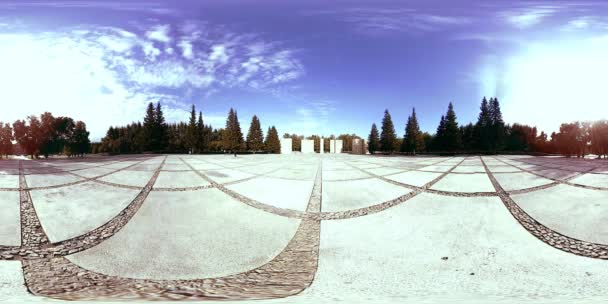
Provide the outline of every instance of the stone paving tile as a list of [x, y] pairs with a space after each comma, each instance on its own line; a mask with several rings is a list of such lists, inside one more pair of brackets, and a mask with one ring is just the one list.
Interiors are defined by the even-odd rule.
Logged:
[[[580, 190], [601, 192], [602, 188], [574, 183], [573, 180], [589, 171], [594, 173], [603, 166], [597, 162], [573, 161], [555, 158], [483, 157], [430, 158], [419, 161], [405, 161], [400, 157], [355, 157], [341, 154], [341, 158], [323, 160], [333, 162], [335, 172], [351, 170], [344, 161], [349, 160], [363, 173], [368, 168], [391, 168], [412, 169], [426, 165], [441, 165], [450, 167], [443, 173], [421, 186], [409, 185], [369, 172], [374, 178], [402, 188], [406, 194], [370, 206], [333, 212], [324, 212], [311, 210], [301, 211], [273, 206], [244, 196], [213, 180], [213, 177], [194, 170], [193, 166], [201, 164], [197, 156], [184, 156], [188, 161], [180, 165], [177, 161], [183, 161], [179, 156], [170, 156], [170, 165], [185, 169], [174, 169], [158, 170], [130, 205], [106, 225], [75, 239], [59, 243], [49, 243], [33, 209], [32, 201], [25, 178], [25, 168], [21, 170], [20, 186], [21, 214], [25, 229], [22, 233], [23, 247], [0, 246], [0, 259], [17, 259], [23, 262], [26, 275], [40, 293], [63, 299], [167, 299], [251, 299], [280, 297], [297, 293], [308, 286], [277, 281], [269, 285], [259, 284], [259, 277], [246, 277], [247, 286], [233, 280], [227, 287], [225, 280], [211, 281], [204, 279], [195, 283], [190, 280], [175, 282], [171, 285], [163, 285], [167, 281], [139, 280], [133, 289], [119, 287], [120, 291], [109, 294], [94, 286], [98, 283], [115, 291], [115, 286], [133, 284], [134, 280], [106, 276], [88, 271], [71, 264], [63, 256], [95, 246], [121, 229], [137, 211], [151, 190], [159, 174], [167, 172], [186, 172], [191, 170], [208, 182], [210, 187], [214, 187], [249, 206], [285, 217], [301, 219], [302, 223], [354, 218], [377, 213], [402, 204], [422, 193], [427, 192], [444, 197], [498, 196], [516, 220], [530, 233], [551, 246], [569, 253], [600, 259], [608, 259], [607, 246], [566, 236], [541, 224], [521, 209], [510, 196], [541, 191], [550, 191], [559, 186], [575, 187]], [[436, 190], [432, 187], [450, 175], [468, 178], [475, 175], [468, 172], [454, 172], [458, 165], [465, 167], [474, 167], [481, 158], [488, 161], [489, 167], [514, 165], [513, 170], [523, 170], [530, 174], [545, 170], [554, 170], [573, 173], [562, 179], [551, 178], [552, 183], [515, 190], [504, 190], [490, 168], [484, 168], [494, 189], [490, 192], [455, 192]], [[210, 156], [204, 160], [216, 162], [220, 173], [227, 167], [240, 172], [254, 169], [257, 163], [271, 158], [258, 156], [233, 158], [225, 156]], [[320, 161], [318, 156], [282, 170], [294, 172], [310, 170], [310, 166]], [[70, 273], [88, 278], [84, 286], [70, 279]], [[236, 178], [232, 183], [245, 182], [259, 178], [265, 174], [257, 174], [240, 180]], [[54, 290], [48, 281], [58, 280], [69, 283]], [[144, 162], [148, 164], [161, 164], [163, 158], [157, 156]], [[313, 282], [309, 270], [306, 277], [294, 277], [296, 281]], [[298, 158], [294, 155], [274, 158], [288, 162]], [[321, 205], [322, 182], [312, 193], [317, 193]], [[115, 187], [132, 187], [139, 190], [137, 186], [108, 183]], [[269, 291], [272, 284], [281, 285], [278, 291]], [[36, 269], [45, 274], [38, 278], [34, 273]], [[194, 191], [195, 189], [165, 188], [183, 191]], [[25, 167], [34, 169], [36, 164], [28, 163]], [[80, 163], [92, 168], [97, 166], [87, 163]], [[116, 164], [104, 163], [105, 167]], [[530, 159], [538, 164], [529, 164]], [[98, 184], [102, 181], [90, 179]], [[326, 183], [330, 187], [335, 183]], [[60, 187], [72, 187], [68, 184]]]
[[19, 196], [19, 192], [15, 191], [10, 192], [0, 192], [0, 245], [9, 246], [20, 246], [21, 242], [20, 227], [20, 217]]
[[484, 172], [480, 174], [469, 174], [465, 175], [459, 174], [449, 174], [441, 180], [434, 185], [431, 189], [446, 191], [451, 192], [494, 192], [494, 189], [488, 177]]

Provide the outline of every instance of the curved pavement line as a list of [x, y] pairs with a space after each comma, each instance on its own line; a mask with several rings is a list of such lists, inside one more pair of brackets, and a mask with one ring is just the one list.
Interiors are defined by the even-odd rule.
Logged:
[[[551, 180], [556, 183], [551, 185], [554, 186], [558, 184], [562, 184], [574, 187], [582, 188], [592, 190], [604, 191], [608, 191], [608, 187], [603, 187], [591, 186], [575, 183], [570, 182], [570, 181], [591, 171], [595, 170], [600, 167], [596, 167], [583, 171], [576, 171], [576, 173], [571, 176], [564, 179], [558, 179], [542, 175], [530, 170], [524, 169], [515, 165], [506, 162], [497, 158], [493, 158], [495, 159], [527, 173], [532, 174], [539, 177]], [[560, 170], [559, 168], [554, 170]]]
[[[320, 220], [303, 219], [292, 239], [280, 253], [267, 263], [257, 268], [244, 272], [223, 277], [188, 280], [153, 280], [124, 278], [106, 275], [87, 270], [72, 263], [64, 257], [27, 260], [22, 261], [25, 281], [30, 292], [37, 295], [64, 300], [246, 300], [281, 298], [297, 294], [308, 288], [314, 279], [318, 265], [320, 237]], [[320, 212], [322, 202], [322, 162], [320, 162], [314, 185], [306, 212]]]
[[[38, 175], [57, 174], [66, 173], [76, 171], [89, 169], [98, 168], [124, 161], [125, 160], [115, 160], [108, 163], [102, 165], [98, 165], [92, 166], [85, 168], [72, 169], [64, 170], [57, 170], [50, 172], [28, 173], [23, 172], [23, 175]], [[51, 165], [47, 165], [49, 166], [42, 166], [35, 168], [38, 169], [55, 169], [60, 166]], [[3, 174], [6, 175], [10, 175], [12, 176], [19, 175], [19, 173], [15, 174]], [[34, 169], [32, 168], [26, 168], [29, 169]]]
[[577, 255], [587, 257], [599, 259], [608, 260], [608, 245], [588, 242], [567, 236], [549, 228], [533, 218], [520, 207], [501, 186], [495, 178], [492, 172], [490, 172], [482, 158], [482, 163], [488, 175], [502, 202], [518, 223], [530, 233], [537, 238], [547, 244], [557, 249]]
[[[198, 173], [202, 178], [213, 185], [221, 191], [242, 203], [254, 208], [277, 215], [290, 218], [324, 220], [335, 220], [352, 218], [380, 212], [400, 204], [410, 199], [423, 192], [438, 195], [457, 197], [493, 197], [499, 194], [495, 192], [452, 192], [429, 189], [436, 183], [461, 164], [464, 160], [453, 166], [452, 168], [421, 187], [410, 185], [387, 179], [377, 174], [372, 178], [377, 178], [413, 191], [406, 194], [390, 200], [365, 207], [341, 211], [332, 211], [312, 213], [288, 208], [281, 208], [254, 200], [228, 188], [224, 187], [224, 184], [220, 184], [214, 181], [202, 173]], [[350, 164], [345, 162], [349, 166], [368, 174], [375, 175]], [[188, 166], [190, 166], [187, 162], [181, 159]]]
[[19, 161], [19, 188], [20, 210], [20, 230], [21, 246], [0, 246], [0, 260], [16, 260], [29, 257], [37, 258], [40, 256], [39, 252], [40, 248], [45, 248], [49, 246], [49, 239], [42, 226], [36, 213], [28, 187], [23, 168], [22, 160]]
[[[516, 160], [514, 161], [516, 161], [524, 163], [529, 165], [533, 165], [543, 167], [545, 167], [549, 169], [557, 169], [563, 171], [571, 172], [576, 173], [580, 173], [581, 171], [574, 170], [570, 169], [564, 169], [564, 167], [571, 167], [569, 166], [565, 166], [562, 164], [557, 165], [559, 166], [553, 166], [541, 165], [527, 161], [519, 160], [520, 159]], [[608, 163], [605, 163], [593, 169], [594, 170], [602, 168], [603, 169], [607, 169], [608, 171]], [[586, 172], [586, 174], [608, 175], [608, 172]], [[542, 169], [538, 170], [530, 170], [533, 171], [537, 171], [546, 170], [548, 169]], [[557, 164], [557, 162], [553, 163], [548, 163], [551, 164]], [[512, 160], [514, 159], [510, 159], [508, 160]]]
[[72, 186], [92, 181], [95, 181], [102, 178], [119, 172], [124, 171], [131, 167], [132, 167], [140, 164], [150, 159], [146, 159], [123, 168], [119, 169], [100, 175], [93, 177], [86, 177], [72, 172], [66, 171], [67, 174], [75, 176], [82, 179], [72, 182], [63, 184], [46, 186], [32, 187], [27, 188], [28, 191], [48, 190]]
[[109, 238], [122, 229], [131, 219], [137, 212], [151, 191], [155, 183], [166, 160], [166, 155], [163, 160], [146, 185], [140, 189], [139, 193], [128, 205], [109, 221], [102, 225], [86, 233], [76, 237], [65, 240], [52, 243], [49, 251], [57, 255], [62, 255], [71, 254], [82, 251], [95, 246], [100, 243]]
[[[52, 258], [56, 256], [63, 256], [82, 251], [95, 246], [112, 236], [125, 226], [139, 209], [150, 192], [164, 164], [166, 157], [165, 157], [145, 187], [139, 188], [140, 192], [127, 206], [111, 219], [102, 225], [81, 235], [66, 240], [50, 243], [47, 236], [44, 232], [36, 214], [31, 198], [24, 201], [22, 194], [21, 207], [22, 239], [22, 246], [14, 248], [7, 252], [3, 252], [2, 246], [0, 249], [0, 258], [4, 255], [10, 255], [10, 258], [3, 259], [22, 260], [45, 258]], [[28, 247], [28, 241], [24, 235], [35, 240], [40, 239], [44, 240], [43, 244], [38, 242]], [[29, 198], [29, 191], [22, 190], [23, 193], [27, 193]], [[39, 231], [32, 231], [32, 229], [39, 229]], [[28, 189], [24, 183], [25, 189]]]

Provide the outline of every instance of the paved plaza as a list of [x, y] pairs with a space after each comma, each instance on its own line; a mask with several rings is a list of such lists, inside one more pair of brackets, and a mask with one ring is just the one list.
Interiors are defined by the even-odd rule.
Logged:
[[516, 156], [418, 157], [335, 154], [290, 154], [286, 155], [135, 155], [73, 159], [0, 161], [0, 300], [51, 302], [66, 300], [265, 300], [274, 303], [317, 303], [321, 301], [381, 301], [398, 302], [410, 299], [520, 299], [569, 301], [602, 298], [608, 289], [608, 161], [549, 157]]

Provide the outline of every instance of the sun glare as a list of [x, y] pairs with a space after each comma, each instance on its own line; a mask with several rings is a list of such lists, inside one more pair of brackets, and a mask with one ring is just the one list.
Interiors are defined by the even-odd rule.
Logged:
[[503, 99], [505, 116], [509, 121], [526, 123], [536, 125], [540, 128], [547, 131], [554, 131], [559, 129], [559, 123], [577, 120], [590, 120], [606, 118], [608, 114], [608, 88], [606, 84], [606, 72], [608, 68], [608, 39], [598, 39], [594, 40], [558, 42], [549, 42], [530, 46], [526, 51], [508, 60], [505, 65], [504, 80], [506, 88]]

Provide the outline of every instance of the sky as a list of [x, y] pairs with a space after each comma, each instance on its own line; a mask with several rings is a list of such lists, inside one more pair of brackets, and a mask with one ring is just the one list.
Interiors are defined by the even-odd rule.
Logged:
[[390, 111], [398, 135], [403, 136], [406, 119], [415, 106], [421, 130], [433, 133], [449, 102], [453, 102], [460, 123], [476, 122], [482, 96], [499, 98], [506, 123], [526, 123], [549, 132], [558, 130], [561, 122], [608, 118], [608, 54], [608, 1], [381, 1], [252, 1], [238, 0], [194, 1], [13, 1], [1, 0], [0, 5], [0, 121], [10, 122], [47, 111], [86, 122], [94, 141], [103, 137], [108, 127], [142, 120], [148, 102], [161, 102], [168, 122], [187, 121], [192, 103], [202, 112], [205, 122], [217, 128], [224, 126], [228, 110], [236, 108], [242, 128], [247, 131], [252, 115], [259, 116], [264, 131], [274, 124], [280, 133], [315, 134], [323, 135], [353, 133], [366, 137], [372, 123], [380, 124], [385, 108]]

